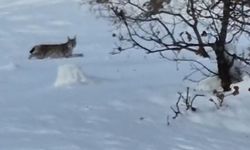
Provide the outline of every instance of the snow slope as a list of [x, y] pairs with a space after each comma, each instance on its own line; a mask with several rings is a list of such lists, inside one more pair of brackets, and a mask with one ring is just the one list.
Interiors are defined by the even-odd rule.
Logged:
[[[170, 126], [167, 125], [167, 115], [173, 115], [169, 107], [175, 104], [178, 96], [176, 92], [183, 89], [186, 85], [181, 81], [183, 75], [188, 69], [186, 65], [181, 65], [181, 71], [176, 71], [176, 64], [161, 59], [154, 55], [149, 56], [139, 52], [129, 53], [113, 56], [109, 54], [113, 49], [110, 24], [90, 14], [88, 8], [79, 6], [79, 0], [0, 0], [0, 18], [1, 22], [0, 33], [0, 91], [0, 150], [167, 150], [248, 150], [250, 145], [250, 113], [249, 108], [250, 104], [248, 100], [249, 94], [246, 89], [249, 82], [240, 84], [244, 89], [242, 95], [237, 97], [229, 97], [222, 109], [218, 110], [205, 98], [196, 103], [200, 111], [196, 113], [186, 112], [175, 120], [170, 120]], [[77, 35], [77, 45], [75, 52], [84, 54], [84, 58], [35, 60], [28, 60], [29, 51], [35, 44], [44, 43], [57, 43], [64, 42], [67, 36], [73, 36]], [[59, 86], [55, 86], [55, 83], [64, 83]], [[63, 82], [66, 78], [68, 82]]]

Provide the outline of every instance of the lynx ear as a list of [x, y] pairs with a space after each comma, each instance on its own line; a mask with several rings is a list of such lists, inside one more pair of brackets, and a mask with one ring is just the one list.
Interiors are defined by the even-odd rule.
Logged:
[[70, 40], [70, 38], [71, 37], [67, 36], [67, 39]]

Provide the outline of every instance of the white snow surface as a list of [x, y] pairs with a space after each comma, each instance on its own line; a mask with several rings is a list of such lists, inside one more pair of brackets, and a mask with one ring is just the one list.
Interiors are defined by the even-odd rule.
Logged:
[[[180, 65], [177, 72], [176, 64], [162, 59], [157, 55], [147, 55], [141, 52], [132, 51], [113, 56], [109, 54], [113, 48], [112, 30], [109, 23], [95, 17], [86, 6], [80, 6], [78, 0], [0, 0], [0, 18], [1, 22], [0, 33], [0, 94], [0, 150], [237, 150], [248, 150], [250, 146], [250, 106], [249, 93], [250, 79], [245, 77], [245, 81], [237, 84], [240, 88], [240, 96], [227, 96], [222, 108], [218, 109], [208, 100], [209, 96], [197, 98], [194, 105], [198, 108], [197, 112], [186, 112], [182, 108], [182, 113], [177, 119], [172, 120], [173, 113], [169, 106], [175, 106], [178, 96], [177, 91], [184, 91], [187, 85], [182, 79], [189, 70], [187, 64]], [[77, 34], [77, 46], [73, 51], [77, 53], [84, 53], [84, 57], [63, 59], [28, 60], [29, 51], [34, 45], [42, 43], [61, 43], [66, 41], [67, 36], [73, 36]], [[207, 89], [213, 86], [198, 85]], [[90, 84], [78, 84], [87, 82], [91, 80]], [[170, 125], [166, 124], [169, 117]], [[213, 83], [209, 85], [217, 85]]]

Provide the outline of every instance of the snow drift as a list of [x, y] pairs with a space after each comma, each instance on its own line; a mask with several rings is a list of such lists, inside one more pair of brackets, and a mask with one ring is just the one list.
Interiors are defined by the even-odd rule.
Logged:
[[87, 83], [87, 79], [86, 77], [79, 66], [72, 64], [66, 64], [58, 67], [57, 77], [55, 82], [54, 85], [56, 87], [69, 86], [74, 84], [78, 84]]

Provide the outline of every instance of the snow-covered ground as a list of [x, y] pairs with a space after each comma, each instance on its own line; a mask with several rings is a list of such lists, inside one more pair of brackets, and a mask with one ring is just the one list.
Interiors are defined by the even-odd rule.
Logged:
[[[207, 97], [197, 99], [195, 104], [199, 109], [196, 113], [188, 112], [181, 115], [175, 120], [171, 120], [172, 112], [169, 107], [174, 105], [178, 97], [177, 92], [186, 88], [182, 80], [184, 74], [188, 72], [188, 66], [180, 65], [180, 71], [176, 71], [176, 64], [161, 59], [156, 55], [146, 55], [140, 52], [124, 53], [114, 56], [109, 54], [113, 47], [112, 31], [109, 24], [102, 19], [98, 19], [84, 6], [80, 6], [78, 0], [0, 0], [0, 18], [1, 22], [0, 33], [0, 150], [212, 150], [248, 150], [250, 146], [250, 105], [248, 87], [250, 80], [246, 79], [245, 83], [239, 83], [241, 95], [236, 97], [232, 96], [227, 97], [223, 107], [217, 110]], [[29, 50], [35, 45], [41, 43], [58, 43], [65, 42], [68, 36], [77, 35], [77, 42], [76, 53], [84, 53], [84, 58], [34, 60], [28, 60]], [[170, 125], [167, 125], [167, 116], [170, 116]]]

